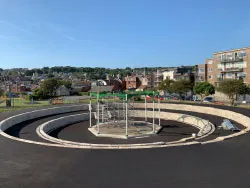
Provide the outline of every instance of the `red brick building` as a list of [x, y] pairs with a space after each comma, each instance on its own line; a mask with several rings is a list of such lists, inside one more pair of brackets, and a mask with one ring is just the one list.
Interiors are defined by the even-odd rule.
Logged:
[[128, 76], [126, 77], [125, 78], [126, 86], [126, 90], [133, 89], [137, 89], [141, 84], [140, 79], [136, 76]]

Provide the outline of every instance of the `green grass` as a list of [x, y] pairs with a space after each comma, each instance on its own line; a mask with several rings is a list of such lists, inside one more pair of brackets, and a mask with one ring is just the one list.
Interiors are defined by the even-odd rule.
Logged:
[[[27, 108], [37, 107], [48, 106], [52, 104], [49, 104], [49, 100], [35, 101], [38, 104], [31, 104], [30, 101], [25, 100], [21, 98], [16, 98], [11, 100], [13, 100], [14, 100], [14, 107], [13, 105], [13, 101], [12, 102], [12, 107], [6, 107], [6, 103], [0, 100], [0, 113], [3, 112], [12, 111]], [[77, 101], [67, 100], [63, 101], [63, 104], [77, 104], [75, 103], [89, 104], [90, 100], [88, 99], [85, 99]], [[171, 100], [164, 100], [159, 102], [162, 102], [160, 103], [168, 102], [175, 103], [192, 104], [196, 104], [199, 102], [189, 101]], [[246, 105], [240, 104], [235, 107], [250, 109], [250, 105]], [[92, 104], [98, 103], [96, 99], [92, 99]], [[136, 101], [134, 102], [144, 103], [144, 100], [140, 100], [142, 101]], [[112, 99], [105, 99], [111, 102], [114, 100]], [[152, 100], [146, 102], [150, 103], [152, 102]], [[118, 101], [120, 100], [116, 100], [114, 101]]]
[[3, 101], [0, 105], [0, 112], [4, 112], [9, 111], [17, 110], [25, 108], [38, 107], [50, 105], [48, 100], [44, 101], [36, 101], [37, 104], [31, 104], [30, 101], [25, 100], [21, 98], [16, 98], [12, 99], [12, 104], [11, 102], [12, 106], [10, 107], [6, 107], [6, 103], [4, 102]]
[[236, 106], [236, 107], [243, 108], [250, 109], [250, 105], [244, 104], [239, 104], [237, 105]]

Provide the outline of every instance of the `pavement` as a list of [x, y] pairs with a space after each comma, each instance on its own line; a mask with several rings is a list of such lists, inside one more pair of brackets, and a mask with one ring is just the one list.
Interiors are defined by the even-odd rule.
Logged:
[[[141, 187], [146, 188], [150, 187], [193, 188], [236, 188], [250, 188], [250, 162], [249, 158], [250, 154], [250, 135], [246, 134], [225, 141], [211, 144], [164, 148], [152, 149], [130, 150], [92, 150], [49, 147], [30, 144], [19, 142], [0, 136], [0, 187], [6, 188], [27, 187], [46, 188], [91, 187], [117, 187], [121, 188], [134, 187]], [[219, 108], [226, 108], [250, 116], [249, 110], [245, 109], [215, 106]], [[12, 114], [19, 113], [18, 111], [9, 113], [0, 113], [0, 120], [4, 119]], [[215, 116], [212, 121], [216, 121], [220, 117]]]

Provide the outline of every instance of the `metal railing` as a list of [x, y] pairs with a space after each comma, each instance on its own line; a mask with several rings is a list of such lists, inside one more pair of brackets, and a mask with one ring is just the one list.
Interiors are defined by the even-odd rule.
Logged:
[[220, 68], [219, 71], [224, 72], [242, 72], [243, 70], [243, 68], [237, 67], [233, 67], [229, 68]]
[[238, 62], [243, 61], [243, 57], [237, 57], [233, 58], [229, 58], [231, 59], [227, 58], [221, 59], [221, 63], [227, 63]]

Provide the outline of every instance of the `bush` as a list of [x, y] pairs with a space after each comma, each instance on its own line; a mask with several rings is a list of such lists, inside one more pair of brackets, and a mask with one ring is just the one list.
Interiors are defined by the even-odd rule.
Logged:
[[79, 92], [79, 94], [78, 92], [79, 96], [89, 96], [89, 92]]
[[32, 96], [30, 95], [26, 95], [25, 99], [28, 101], [31, 101]]
[[135, 96], [134, 99], [134, 101], [141, 101], [142, 100], [140, 96]]

